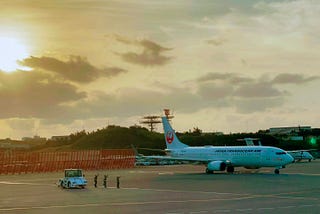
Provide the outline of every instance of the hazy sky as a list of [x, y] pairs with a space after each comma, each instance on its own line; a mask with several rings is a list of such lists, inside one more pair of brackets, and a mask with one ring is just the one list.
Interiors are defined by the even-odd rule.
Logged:
[[[163, 108], [169, 108], [174, 111], [175, 118], [172, 123], [177, 131], [184, 131], [197, 127], [205, 131], [241, 132], [256, 131], [270, 127], [308, 125], [320, 128], [320, 101], [319, 97], [320, 83], [320, 5], [318, 0], [286, 0], [282, 1], [258, 0], [174, 0], [166, 1], [144, 0], [2, 0], [0, 4], [0, 138], [9, 137], [15, 139], [36, 134], [41, 136], [64, 135], [84, 129], [90, 131], [112, 124], [127, 126], [137, 124], [143, 115], [161, 114]], [[157, 130], [162, 131], [160, 125]]]

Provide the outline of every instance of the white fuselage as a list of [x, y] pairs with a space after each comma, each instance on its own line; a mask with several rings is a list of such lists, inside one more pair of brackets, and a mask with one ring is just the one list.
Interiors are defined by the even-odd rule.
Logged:
[[296, 151], [292, 152], [288, 151], [288, 155], [289, 154], [296, 160], [310, 160], [310, 161], [314, 159], [314, 158], [309, 152], [305, 151]]
[[206, 146], [202, 147], [189, 147], [178, 149], [171, 149], [170, 152], [171, 157], [188, 160], [188, 159], [202, 161], [207, 160], [208, 162], [215, 161], [221, 161], [230, 162], [233, 166], [256, 167], [273, 167], [284, 166], [290, 163], [292, 163], [293, 159], [288, 153], [283, 150], [279, 148], [263, 146], [222, 146], [218, 147], [210, 146]]

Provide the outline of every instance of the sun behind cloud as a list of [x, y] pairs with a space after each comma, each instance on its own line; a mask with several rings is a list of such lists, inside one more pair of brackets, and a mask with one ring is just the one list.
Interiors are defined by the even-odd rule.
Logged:
[[0, 58], [0, 70], [7, 72], [12, 72], [18, 69], [26, 69], [26, 68], [18, 64], [18, 60], [21, 60], [28, 57], [30, 55], [26, 44], [24, 44], [22, 40], [16, 38], [0, 36], [0, 48], [1, 46], [0, 53], [1, 57]]

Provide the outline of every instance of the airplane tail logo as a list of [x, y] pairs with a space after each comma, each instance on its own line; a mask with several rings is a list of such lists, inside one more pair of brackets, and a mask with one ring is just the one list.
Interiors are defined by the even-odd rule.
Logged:
[[170, 144], [173, 142], [174, 138], [174, 133], [172, 131], [168, 131], [166, 134], [166, 141], [169, 145]]
[[166, 143], [167, 149], [171, 150], [172, 149], [180, 149], [188, 147], [188, 145], [184, 144], [179, 140], [171, 126], [166, 117], [162, 117], [162, 121], [164, 130], [164, 135]]

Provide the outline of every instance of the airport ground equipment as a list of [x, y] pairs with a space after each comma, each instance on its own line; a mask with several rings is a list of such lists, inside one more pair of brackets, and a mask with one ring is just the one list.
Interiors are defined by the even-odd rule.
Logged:
[[84, 188], [87, 184], [87, 180], [85, 179], [81, 169], [65, 169], [64, 174], [64, 178], [59, 179], [59, 186], [61, 186], [63, 188]]

